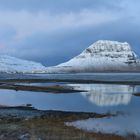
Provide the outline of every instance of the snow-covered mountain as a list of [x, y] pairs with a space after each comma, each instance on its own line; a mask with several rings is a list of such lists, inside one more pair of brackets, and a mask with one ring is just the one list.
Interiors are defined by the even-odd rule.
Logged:
[[73, 58], [67, 62], [60, 64], [56, 66], [47, 68], [47, 72], [54, 73], [77, 72], [108, 72], [131, 71], [140, 71], [140, 61], [137, 57], [135, 53], [132, 51], [131, 47], [127, 42], [121, 43], [122, 42], [103, 40], [99, 40], [90, 46], [86, 49], [79, 55]]
[[56, 66], [50, 67], [46, 67], [39, 63], [34, 62], [20, 59], [4, 55], [0, 55], [0, 72], [15, 73], [58, 73], [83, 72], [121, 72], [140, 71], [140, 61], [137, 57], [135, 53], [131, 50], [131, 46], [127, 43], [123, 43], [115, 41], [114, 41], [101, 40], [96, 42], [83, 51], [82, 53], [68, 61], [68, 62], [63, 63]]
[[45, 69], [45, 65], [44, 67], [42, 64], [30, 61], [24, 60], [9, 56], [5, 55], [0, 55], [0, 72], [13, 73], [32, 73], [42, 71]]

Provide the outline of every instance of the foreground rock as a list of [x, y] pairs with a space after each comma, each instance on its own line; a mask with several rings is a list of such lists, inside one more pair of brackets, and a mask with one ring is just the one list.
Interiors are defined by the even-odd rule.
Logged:
[[3, 140], [8, 140], [6, 139], [15, 140], [48, 140], [46, 139], [53, 140], [67, 140], [76, 140], [74, 139], [81, 140], [89, 140], [93, 139], [100, 140], [106, 140], [110, 139], [117, 140], [125, 140], [126, 138], [120, 136], [114, 135], [105, 134], [97, 133], [92, 133], [71, 127], [65, 125], [65, 122], [69, 122], [83, 119], [94, 118], [103, 118], [107, 116], [113, 116], [110, 114], [104, 114], [88, 113], [78, 112], [80, 113], [72, 112], [52, 111], [43, 111], [37, 110], [31, 107], [20, 106], [18, 107], [0, 107], [0, 139]]

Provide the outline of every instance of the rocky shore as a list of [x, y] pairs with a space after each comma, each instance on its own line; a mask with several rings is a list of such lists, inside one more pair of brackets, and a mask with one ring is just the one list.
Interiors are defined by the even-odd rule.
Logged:
[[[52, 111], [46, 111], [38, 110], [34, 108], [29, 105], [25, 106], [21, 106], [13, 107], [0, 106], [0, 140], [8, 140], [6, 139], [15, 140], [66, 140], [89, 140], [93, 139], [100, 140], [109, 140], [107, 139], [116, 140], [123, 140], [127, 138], [125, 138], [120, 136], [107, 134], [96, 133], [86, 132], [82, 130], [74, 128], [75, 127], [69, 127], [65, 125], [65, 122], [69, 122], [79, 120], [91, 118], [102, 118], [108, 116], [115, 116], [118, 114], [111, 114], [109, 113], [105, 114], [101, 114], [81, 112], [72, 112]], [[128, 136], [128, 138], [137, 138], [134, 136]]]

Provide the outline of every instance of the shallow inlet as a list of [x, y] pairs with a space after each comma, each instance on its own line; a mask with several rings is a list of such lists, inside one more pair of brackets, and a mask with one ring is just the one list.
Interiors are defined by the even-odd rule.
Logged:
[[[121, 135], [126, 135], [127, 133], [131, 134], [140, 135], [140, 125], [139, 120], [140, 116], [140, 112], [139, 108], [140, 104], [140, 97], [135, 95], [136, 93], [140, 93], [140, 85], [136, 82], [136, 86], [134, 81], [139, 81], [140, 75], [138, 74], [124, 74], [122, 78], [122, 74], [112, 75], [113, 74], [99, 74], [95, 75], [85, 74], [87, 75], [81, 74], [77, 74], [73, 79], [78, 78], [85, 79], [90, 77], [92, 79], [108, 80], [107, 77], [109, 75], [111, 80], [121, 81], [124, 80], [133, 82], [133, 84], [119, 83], [115, 84], [115, 83], [110, 84], [102, 83], [74, 83], [64, 82], [58, 83], [60, 82], [54, 83], [56, 82], [48, 83], [50, 82], [44, 83], [17, 83], [21, 85], [44, 86], [54, 85], [67, 86], [77, 90], [84, 90], [87, 92], [71, 93], [64, 93], [54, 94], [46, 92], [34, 92], [26, 91], [4, 90], [6, 89], [0, 90], [0, 104], [7, 106], [15, 106], [28, 104], [32, 104], [32, 106], [38, 109], [45, 110], [55, 110], [66, 111], [83, 112], [108, 113], [114, 114], [118, 114], [117, 116], [113, 117], [98, 119], [91, 119], [73, 122], [66, 125], [71, 125], [84, 130], [94, 132], [111, 133]], [[38, 78], [49, 79], [49, 78], [56, 79], [60, 78], [60, 75], [37, 75]], [[67, 79], [68, 77], [72, 79], [73, 75], [61, 75], [61, 79]]]

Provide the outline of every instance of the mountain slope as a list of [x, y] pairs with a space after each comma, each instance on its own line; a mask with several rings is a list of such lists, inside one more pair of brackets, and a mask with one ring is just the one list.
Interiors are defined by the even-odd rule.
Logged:
[[40, 71], [43, 71], [45, 68], [46, 67], [42, 65], [42, 64], [30, 61], [24, 60], [9, 56], [5, 55], [0, 55], [0, 72], [13, 73], [32, 73]]
[[90, 46], [86, 49], [79, 55], [73, 58], [67, 62], [61, 64], [53, 67], [47, 68], [48, 72], [61, 72], [59, 73], [68, 72], [105, 72], [132, 71], [140, 71], [140, 62], [137, 57], [135, 53], [132, 51], [131, 47], [127, 42], [123, 43], [115, 41], [101, 40], [99, 40]]

